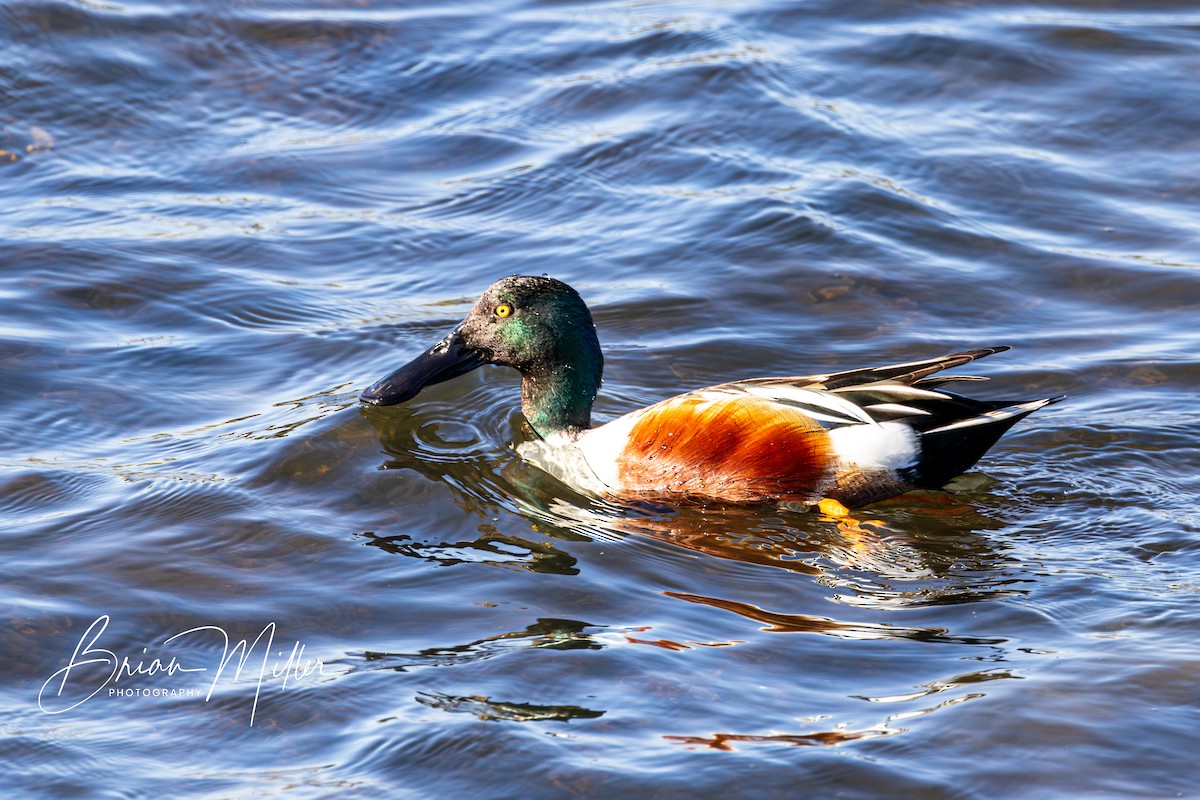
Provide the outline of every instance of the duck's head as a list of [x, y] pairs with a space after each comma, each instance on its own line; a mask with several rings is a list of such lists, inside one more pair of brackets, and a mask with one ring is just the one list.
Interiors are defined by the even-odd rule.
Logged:
[[414, 398], [422, 388], [462, 375], [486, 363], [514, 367], [522, 374], [522, 410], [533, 428], [543, 437], [556, 433], [576, 434], [590, 425], [590, 411], [601, 382], [603, 360], [591, 315], [578, 293], [564, 282], [544, 277], [508, 276], [488, 288], [464, 320], [432, 348], [362, 392], [361, 401], [374, 405], [392, 405]]

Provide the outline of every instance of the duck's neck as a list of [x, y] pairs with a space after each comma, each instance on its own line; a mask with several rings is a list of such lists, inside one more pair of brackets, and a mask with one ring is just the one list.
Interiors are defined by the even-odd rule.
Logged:
[[590, 413], [601, 382], [602, 359], [598, 345], [593, 348], [584, 348], [567, 359], [550, 364], [539, 364], [522, 371], [522, 412], [539, 436], [546, 439], [560, 433], [573, 440], [590, 427]]

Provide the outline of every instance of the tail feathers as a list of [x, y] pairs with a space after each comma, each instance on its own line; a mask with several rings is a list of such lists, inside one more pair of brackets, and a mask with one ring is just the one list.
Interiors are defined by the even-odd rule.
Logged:
[[921, 432], [921, 455], [918, 463], [907, 478], [916, 485], [925, 488], [937, 488], [969, 469], [1018, 421], [1037, 410], [1065, 399], [1064, 395], [1025, 402], [1009, 403], [990, 403], [991, 409], [970, 417], [960, 419]]
[[764, 390], [783, 387], [822, 389], [828, 391], [846, 390], [855, 387], [886, 382], [892, 385], [904, 385], [929, 388], [948, 382], [966, 380], [986, 380], [969, 376], [940, 376], [936, 378], [927, 377], [944, 370], [956, 367], [987, 356], [1009, 350], [1009, 346], [1000, 346], [959, 352], [924, 360], [871, 368], [857, 369], [834, 373], [801, 376], [746, 379], [710, 387], [714, 390], [726, 390], [747, 391], [753, 388]]
[[948, 375], [936, 375], [938, 376], [921, 378], [915, 381], [912, 385], [919, 388], [933, 389], [948, 383], [959, 382], [974, 382], [987, 381], [988, 378], [980, 376]]

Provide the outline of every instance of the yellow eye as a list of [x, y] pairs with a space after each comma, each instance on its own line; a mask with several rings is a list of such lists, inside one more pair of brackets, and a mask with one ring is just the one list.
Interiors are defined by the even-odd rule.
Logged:
[[494, 310], [495, 316], [503, 318], [510, 316], [513, 311], [512, 306], [506, 303], [504, 303], [497, 306]]

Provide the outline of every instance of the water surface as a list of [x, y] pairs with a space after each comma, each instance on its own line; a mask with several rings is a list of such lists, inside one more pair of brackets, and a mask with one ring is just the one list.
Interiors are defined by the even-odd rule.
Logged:
[[[1200, 14], [1191, 3], [839, 2], [113, 2], [8, 0], [0, 9], [0, 533], [3, 538], [0, 713], [8, 797], [537, 797], [1148, 798], [1193, 796], [1200, 776], [1200, 516], [1200, 211]], [[580, 496], [519, 460], [509, 445], [524, 438], [515, 373], [493, 366], [431, 389], [401, 408], [360, 410], [357, 392], [438, 339], [494, 279], [510, 273], [549, 274], [575, 285], [592, 307], [607, 359], [598, 422], [689, 388], [750, 376], [808, 373], [902, 361], [998, 343], [1016, 348], [972, 367], [994, 380], [973, 390], [992, 398], [1070, 395], [1017, 427], [955, 491], [912, 494], [871, 507], [857, 531], [808, 513], [762, 508], [628, 509]], [[218, 670], [227, 637], [257, 645], [240, 679]], [[97, 662], [60, 672], [86, 649]]]

